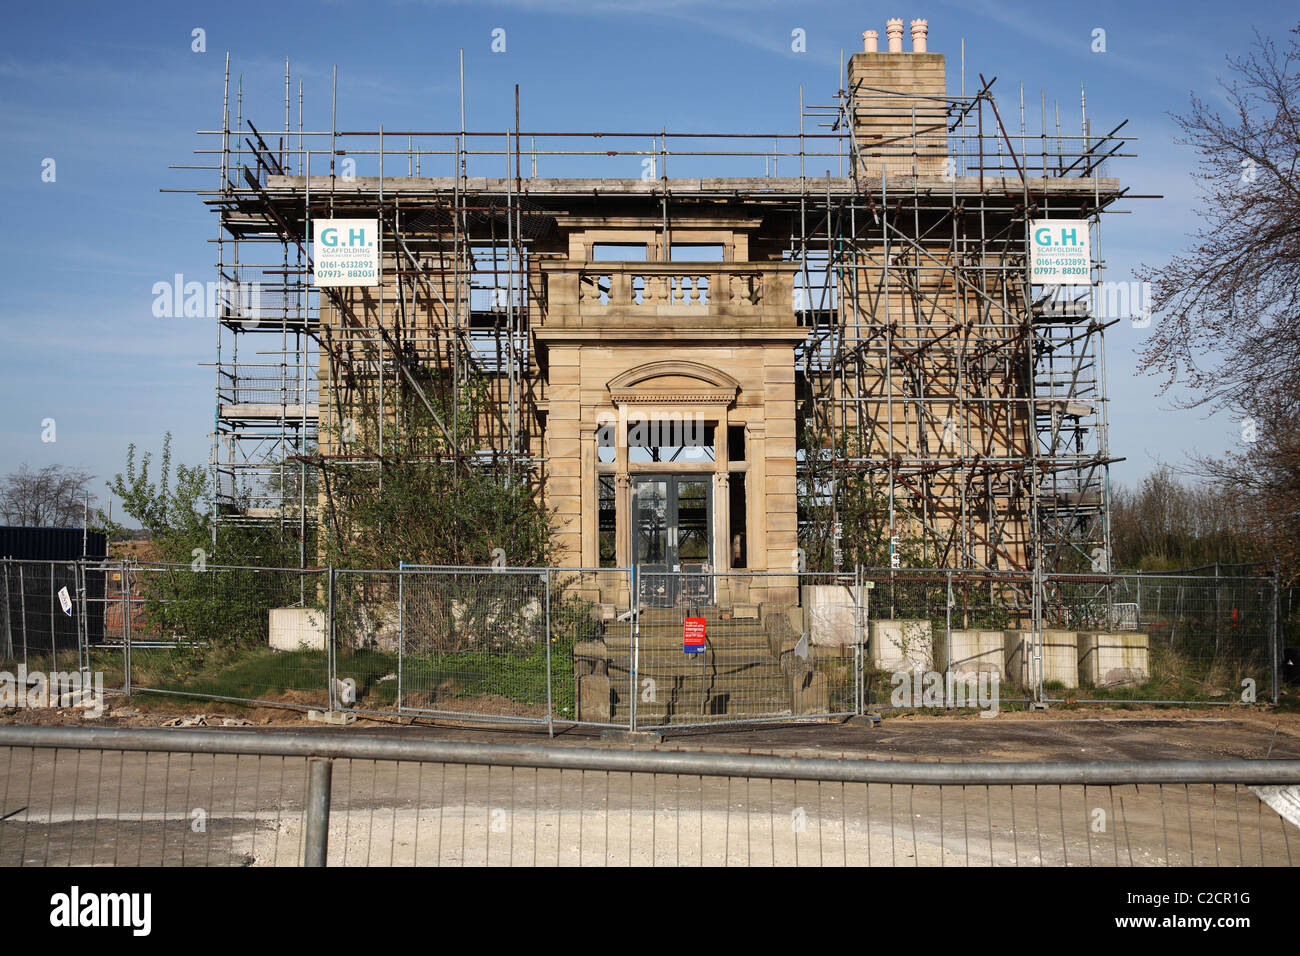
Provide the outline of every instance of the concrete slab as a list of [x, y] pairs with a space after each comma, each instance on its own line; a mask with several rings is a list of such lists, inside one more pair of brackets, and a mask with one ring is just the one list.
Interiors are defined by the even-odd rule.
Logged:
[[292, 651], [303, 649], [324, 650], [326, 629], [324, 612], [318, 609], [301, 607], [271, 608], [269, 614], [269, 645], [273, 650]]
[[872, 620], [869, 626], [869, 654], [872, 665], [878, 669], [890, 672], [928, 672], [934, 669], [934, 647], [931, 621], [922, 619]]
[[1147, 634], [1136, 632], [1080, 632], [1078, 636], [1078, 666], [1080, 679], [1085, 683], [1097, 687], [1106, 687], [1145, 683], [1150, 678], [1149, 639]]

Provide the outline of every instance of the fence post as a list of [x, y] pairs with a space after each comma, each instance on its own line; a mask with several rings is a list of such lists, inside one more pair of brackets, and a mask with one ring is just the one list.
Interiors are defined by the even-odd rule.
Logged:
[[855, 625], [854, 644], [854, 679], [855, 715], [861, 715], [865, 712], [863, 686], [863, 606], [863, 590], [862, 564], [855, 562], [854, 573], [855, 578], [854, 591]]
[[123, 640], [124, 656], [123, 660], [124, 674], [124, 684], [123, 691], [126, 696], [131, 696], [131, 665], [132, 613], [130, 567], [128, 561], [124, 558], [121, 563], [121, 576], [123, 600]]
[[335, 581], [334, 570], [331, 564], [327, 569], [327, 626], [326, 630], [327, 646], [327, 676], [328, 710], [333, 711], [337, 709], [336, 704], [335, 679], [336, 670], [335, 651], [335, 610], [334, 606], [335, 588]]
[[1215, 565], [1215, 653], [1217, 658], [1222, 652], [1222, 625], [1220, 563], [1216, 560]]
[[25, 670], [28, 663], [28, 634], [25, 596], [24, 563], [18, 561], [19, 583], [20, 621], [23, 643], [23, 661]]
[[1106, 569], [1108, 577], [1105, 587], [1106, 591], [1106, 619], [1105, 626], [1106, 630], [1111, 630], [1116, 628], [1114, 607], [1114, 593], [1115, 589], [1113, 571], [1109, 563], [1109, 557]]
[[1032, 628], [1030, 658], [1029, 662], [1031, 678], [1033, 682], [1033, 698], [1035, 703], [1041, 705], [1043, 701], [1042, 654], [1043, 583], [1041, 564], [1041, 555], [1036, 555], [1032, 567], [1032, 582], [1033, 596], [1031, 613], [1032, 617]]
[[79, 610], [75, 628], [78, 642], [78, 670], [85, 672], [89, 671], [90, 654], [88, 617], [86, 612], [87, 606], [87, 579], [85, 565], [86, 560], [84, 557], [73, 565], [74, 584], [78, 594], [78, 604]]
[[404, 622], [405, 614], [404, 595], [405, 561], [400, 559], [398, 573], [399, 577], [398, 612], [398, 640], [397, 685], [395, 701], [395, 711], [400, 714], [402, 710], [402, 699], [404, 648]]
[[9, 576], [10, 561], [6, 557], [3, 561], [4, 573], [3, 621], [4, 631], [4, 660], [13, 659], [13, 644], [12, 639]]
[[634, 733], [637, 729], [638, 674], [639, 665], [640, 591], [640, 570], [638, 565], [633, 565], [631, 572], [632, 598], [631, 602], [632, 624], [629, 646], [629, 731]]
[[1272, 700], [1274, 705], [1278, 704], [1280, 692], [1280, 670], [1281, 662], [1284, 652], [1284, 634], [1281, 617], [1280, 586], [1280, 560], [1275, 556], [1272, 577], [1273, 598], [1272, 603]]
[[57, 619], [55, 613], [55, 609], [57, 597], [55, 593], [55, 562], [50, 561], [50, 630], [52, 658], [50, 673], [58, 672], [57, 657], [56, 632]]
[[304, 865], [308, 867], [325, 867], [327, 858], [332, 772], [332, 759], [312, 756], [308, 761], [308, 787], [306, 807], [305, 848]]
[[551, 627], [551, 603], [552, 595], [551, 591], [550, 568], [546, 567], [543, 572], [543, 577], [545, 589], [545, 627], [543, 636], [546, 653], [546, 683], [548, 736], [554, 738], [553, 685]]
[[[954, 683], [950, 682], [949, 677], [952, 670], [952, 632], [951, 623], [952, 611], [955, 601], [952, 583], [952, 570], [948, 569], [945, 573], [946, 581], [946, 589], [945, 602], [946, 606], [945, 637], [946, 656], [944, 676], [945, 700], [945, 706], [954, 706], [955, 700], [950, 703], [947, 699], [949, 687], [955, 687]], [[955, 676], [951, 679], [955, 681]]]

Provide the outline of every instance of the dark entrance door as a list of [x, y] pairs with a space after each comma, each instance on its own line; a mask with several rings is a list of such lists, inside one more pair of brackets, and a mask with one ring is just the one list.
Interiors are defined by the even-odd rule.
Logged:
[[681, 602], [698, 603], [705, 601], [711, 590], [706, 575], [712, 571], [712, 483], [709, 476], [638, 476], [632, 482], [633, 556], [643, 581], [642, 596], [645, 603], [655, 606], [671, 606]]

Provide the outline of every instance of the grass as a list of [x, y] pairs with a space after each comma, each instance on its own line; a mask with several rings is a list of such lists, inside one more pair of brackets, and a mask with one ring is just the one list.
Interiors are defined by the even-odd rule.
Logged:
[[[276, 701], [321, 707], [328, 701], [328, 666], [326, 652], [306, 650], [276, 652], [264, 647], [170, 646], [132, 649], [132, 686], [190, 696]], [[535, 646], [519, 651], [478, 650], [436, 655], [406, 655], [402, 663], [403, 705], [457, 710], [454, 702], [498, 697], [528, 708], [544, 706], [548, 696], [545, 648]], [[1055, 680], [1043, 684], [1049, 696], [1071, 700], [1087, 698], [1136, 707], [1153, 700], [1200, 702], [1240, 702], [1243, 677], [1254, 677], [1257, 700], [1266, 703], [1271, 692], [1271, 669], [1267, 660], [1196, 659], [1161, 642], [1151, 641], [1151, 678], [1138, 686], [1068, 688]], [[384, 678], [397, 673], [398, 659], [395, 651], [369, 649], [339, 652], [337, 676], [356, 680], [358, 705], [370, 709], [390, 709], [396, 704], [397, 680]], [[551, 697], [557, 714], [571, 713], [574, 705], [573, 628], [552, 635]], [[123, 653], [121, 649], [91, 650], [90, 669], [103, 675], [106, 690], [123, 686]], [[55, 661], [49, 654], [28, 656], [27, 670], [45, 672], [76, 667], [75, 651], [60, 651]], [[852, 675], [837, 661], [817, 664], [827, 675], [834, 695], [851, 694]], [[887, 703], [893, 690], [889, 674], [868, 671], [867, 685], [878, 705]], [[1279, 710], [1300, 711], [1300, 693], [1284, 687]], [[185, 697], [150, 693], [150, 702], [181, 701]], [[1023, 696], [1024, 691], [1003, 680], [1002, 695]], [[15, 674], [19, 661], [0, 661], [0, 669]]]
[[[544, 703], [547, 699], [547, 676], [545, 654], [529, 656], [464, 654], [435, 659], [411, 661], [411, 688], [422, 686], [432, 689], [447, 683], [454, 685], [458, 694], [472, 696], [496, 693], [521, 703]], [[573, 669], [571, 657], [556, 655], [552, 660], [552, 696], [557, 706], [573, 704]]]
[[1150, 651], [1150, 679], [1141, 684], [1102, 688], [1085, 688], [1080, 696], [1111, 701], [1139, 703], [1154, 700], [1169, 700], [1199, 702], [1242, 702], [1242, 680], [1248, 677], [1255, 679], [1256, 700], [1265, 700], [1271, 692], [1272, 671], [1270, 663], [1251, 658], [1245, 661], [1225, 658], [1196, 659], [1162, 644], [1153, 642]]
[[[273, 651], [263, 648], [173, 646], [132, 649], [132, 688], [174, 692], [178, 695], [277, 701], [322, 706], [328, 701], [328, 661], [324, 650]], [[497, 695], [522, 705], [545, 704], [547, 697], [547, 668], [545, 651], [526, 653], [467, 652], [435, 656], [406, 656], [401, 664], [404, 703]], [[340, 653], [337, 663], [337, 677], [356, 681], [357, 705], [375, 709], [391, 708], [396, 704], [398, 657], [396, 652], [370, 649]], [[557, 711], [573, 707], [572, 643], [556, 639], [552, 645], [552, 698]], [[122, 687], [122, 652], [96, 651], [92, 657], [92, 670], [104, 670], [106, 687]], [[28, 670], [46, 670], [49, 658], [31, 658]]]
[[240, 698], [323, 705], [327, 700], [327, 658], [324, 651], [305, 650], [277, 652], [264, 648], [222, 648], [168, 647], [164, 648], [132, 648], [132, 686], [152, 690], [183, 692], [187, 695]]

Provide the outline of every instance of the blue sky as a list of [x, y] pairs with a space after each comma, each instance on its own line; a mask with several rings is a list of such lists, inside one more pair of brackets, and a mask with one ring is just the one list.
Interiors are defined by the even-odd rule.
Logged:
[[[0, 473], [57, 462], [85, 467], [101, 482], [123, 467], [127, 443], [156, 449], [171, 430], [178, 460], [194, 464], [207, 459], [213, 391], [214, 328], [211, 320], [152, 317], [153, 284], [179, 274], [205, 282], [212, 278], [214, 218], [194, 196], [161, 190], [210, 185], [216, 175], [167, 168], [194, 161], [195, 130], [219, 126], [225, 52], [244, 87], [245, 115], [266, 128], [282, 123], [284, 57], [305, 86], [307, 128], [328, 129], [331, 67], [339, 66], [339, 128], [448, 129], [458, 127], [457, 50], [465, 49], [468, 125], [475, 130], [513, 126], [513, 87], [520, 83], [524, 128], [562, 130], [797, 131], [799, 85], [810, 102], [829, 103], [838, 88], [840, 56], [859, 49], [863, 29], [883, 31], [888, 16], [929, 18], [931, 51], [948, 54], [949, 90], [957, 90], [960, 44], [965, 39], [968, 90], [978, 73], [998, 77], [999, 103], [1014, 104], [1022, 81], [1036, 109], [1040, 87], [1061, 104], [1063, 122], [1077, 126], [1080, 83], [1085, 83], [1094, 132], [1127, 118], [1140, 158], [1117, 162], [1111, 171], [1140, 194], [1161, 193], [1165, 199], [1128, 202], [1103, 228], [1109, 279], [1126, 280], [1140, 261], [1159, 263], [1184, 246], [1196, 222], [1191, 150], [1175, 144], [1170, 111], [1185, 110], [1191, 89], [1209, 95], [1228, 55], [1246, 52], [1255, 29], [1282, 40], [1297, 18], [1291, 5], [1205, 3], [807, 3], [730, 0], [439, 2], [415, 0], [251, 3], [229, 0], [220, 4], [140, 3], [11, 5], [0, 47], [0, 205], [9, 239], [0, 258], [5, 291], [0, 316]], [[1159, 460], [1181, 462], [1191, 451], [1220, 452], [1239, 434], [1236, 422], [1172, 408], [1175, 392], [1158, 396], [1159, 380], [1137, 373], [1136, 351], [1150, 332], [1121, 323], [1109, 333], [1111, 449], [1129, 459], [1112, 470], [1115, 481], [1134, 483]], [[491, 52], [492, 30], [506, 30], [506, 53]], [[792, 52], [791, 31], [806, 31], [807, 52]], [[206, 30], [206, 53], [191, 51], [195, 28]], [[1090, 50], [1096, 28], [1106, 30], [1106, 53]], [[43, 419], [55, 419], [56, 442], [42, 442]], [[55, 160], [56, 181], [41, 181], [46, 158]]]

